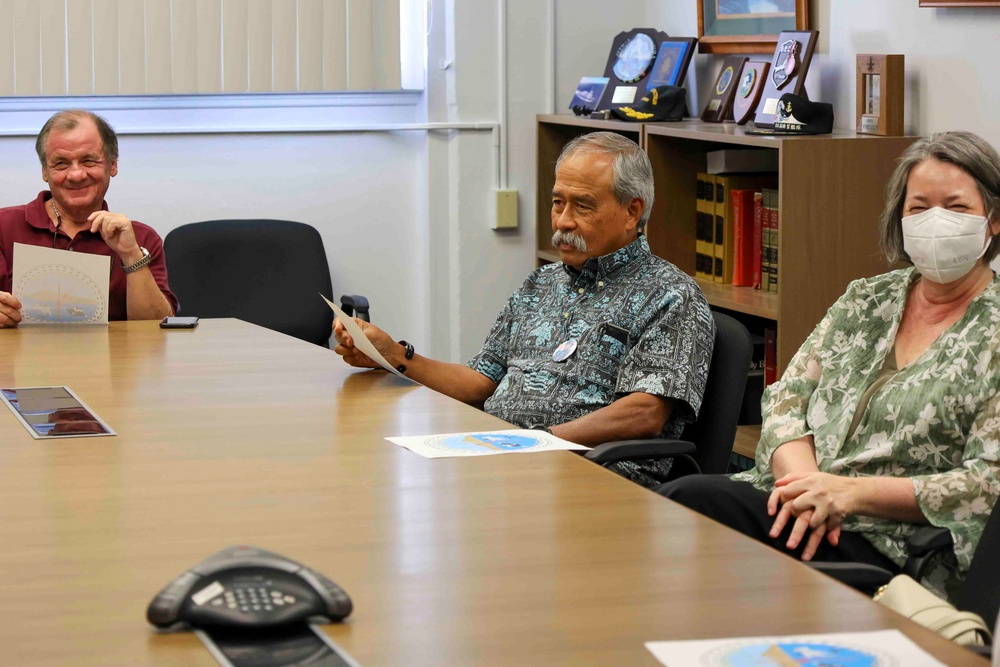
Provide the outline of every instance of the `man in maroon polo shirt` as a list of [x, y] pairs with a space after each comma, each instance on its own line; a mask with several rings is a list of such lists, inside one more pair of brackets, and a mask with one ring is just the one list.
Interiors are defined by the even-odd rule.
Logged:
[[46, 122], [36, 140], [36, 150], [42, 166], [42, 178], [50, 187], [29, 204], [0, 209], [0, 328], [17, 326], [21, 319], [21, 302], [12, 294], [13, 244], [18, 243], [110, 256], [109, 320], [159, 319], [174, 314], [178, 304], [169, 288], [161, 238], [152, 228], [109, 210], [104, 198], [112, 177], [117, 175], [118, 143], [114, 131], [102, 117], [82, 109], [58, 112]]

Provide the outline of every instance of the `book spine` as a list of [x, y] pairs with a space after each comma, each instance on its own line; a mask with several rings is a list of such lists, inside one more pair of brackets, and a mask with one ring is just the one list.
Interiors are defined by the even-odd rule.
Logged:
[[778, 190], [772, 191], [772, 206], [770, 210], [771, 218], [770, 226], [771, 236], [771, 269], [769, 286], [771, 291], [776, 293], [778, 289], [779, 257], [779, 234], [780, 200]]
[[732, 192], [733, 206], [734, 244], [733, 286], [753, 287], [755, 283], [753, 276], [754, 250], [753, 240], [755, 207], [755, 191], [751, 189], [739, 189]]
[[736, 190], [731, 193], [732, 204], [733, 250], [732, 272], [733, 270], [732, 282], [733, 286], [745, 286], [744, 273], [743, 247], [745, 243], [743, 225], [742, 225], [744, 206], [744, 190]]
[[724, 245], [725, 237], [725, 213], [728, 195], [723, 177], [716, 177], [714, 205], [714, 265], [713, 278], [716, 283], [724, 283], [725, 274], [724, 263], [725, 249]]
[[697, 176], [696, 220], [695, 274], [697, 278], [709, 281], [713, 280], [714, 248], [714, 234], [713, 230], [714, 220], [714, 177], [700, 172]]
[[762, 291], [768, 292], [772, 292], [771, 283], [772, 258], [771, 239], [771, 221], [772, 191], [769, 187], [762, 190], [763, 211], [762, 212], [762, 263], [761, 286]]
[[753, 255], [752, 258], [752, 276], [751, 274], [752, 286], [756, 289], [762, 289], [762, 266], [763, 220], [763, 195], [762, 191], [755, 191], [753, 201], [753, 226], [751, 242]]
[[764, 332], [764, 385], [767, 386], [777, 381], [776, 344], [776, 328], [772, 327], [765, 327]]

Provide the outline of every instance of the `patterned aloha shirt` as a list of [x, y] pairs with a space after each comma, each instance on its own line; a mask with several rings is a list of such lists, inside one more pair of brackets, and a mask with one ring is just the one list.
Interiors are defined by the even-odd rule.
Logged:
[[[559, 262], [536, 269], [510, 298], [495, 321], [482, 349], [467, 364], [499, 385], [484, 407], [489, 413], [522, 427], [549, 426], [571, 421], [607, 405], [632, 392], [643, 392], [675, 400], [675, 406], [660, 437], [679, 437], [685, 423], [694, 420], [700, 407], [714, 342], [714, 321], [698, 284], [672, 264], [651, 254], [645, 236], [641, 235], [635, 242], [613, 253], [588, 260], [580, 272]], [[615, 470], [647, 486], [663, 479], [649, 479], [638, 464]], [[576, 340], [576, 351], [563, 362], [553, 361], [553, 354], [560, 343]], [[660, 478], [667, 468], [652, 462], [647, 472], [659, 471], [653, 477]]]
[[[954, 540], [958, 573], [945, 563], [938, 564], [927, 577], [927, 584], [939, 592], [954, 594], [970, 561], [1000, 488], [1000, 278], [994, 277], [993, 282], [971, 302], [962, 318], [943, 333], [919, 358], [900, 370], [872, 395], [853, 435], [848, 432], [861, 397], [882, 368], [887, 353], [892, 350], [908, 292], [919, 274], [910, 268], [852, 282], [795, 355], [780, 381], [766, 388], [761, 410], [766, 417], [756, 455], [756, 468], [733, 477], [769, 492], [774, 486], [769, 459], [780, 444], [812, 433], [819, 469], [835, 475], [910, 477], [920, 508], [932, 525], [949, 528]], [[911, 523], [854, 515], [845, 520], [842, 529], [862, 534], [881, 552], [900, 565], [906, 561], [905, 542], [916, 526]]]

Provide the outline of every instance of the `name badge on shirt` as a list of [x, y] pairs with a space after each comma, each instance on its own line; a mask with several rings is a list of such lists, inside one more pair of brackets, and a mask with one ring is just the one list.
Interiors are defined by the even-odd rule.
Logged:
[[569, 339], [558, 346], [554, 352], [552, 357], [554, 362], [562, 362], [569, 358], [577, 349], [577, 339]]

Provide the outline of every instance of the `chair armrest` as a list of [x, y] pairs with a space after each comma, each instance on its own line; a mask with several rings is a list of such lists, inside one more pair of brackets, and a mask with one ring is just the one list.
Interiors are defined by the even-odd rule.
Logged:
[[812, 561], [805, 563], [810, 567], [862, 592], [872, 596], [883, 585], [887, 584], [894, 576], [892, 572], [876, 566], [860, 563], [846, 562], [821, 562]]
[[647, 440], [633, 440], [609, 442], [595, 447], [586, 453], [585, 457], [595, 462], [603, 464], [626, 460], [669, 458], [694, 454], [697, 449], [693, 443], [685, 441], [669, 439], [649, 439]]
[[934, 526], [923, 526], [915, 531], [908, 539], [906, 547], [909, 555], [918, 557], [944, 550], [953, 546], [953, 539], [950, 531], [946, 528]]
[[940, 554], [945, 553], [946, 557], [952, 554], [951, 549], [953, 542], [951, 532], [945, 528], [933, 526], [921, 526], [907, 540], [906, 548], [909, 555], [902, 571], [918, 581], [922, 579], [928, 567]]
[[369, 307], [369, 303], [367, 298], [361, 295], [343, 295], [341, 298], [341, 308], [348, 316], [357, 317], [366, 322], [370, 322]]

